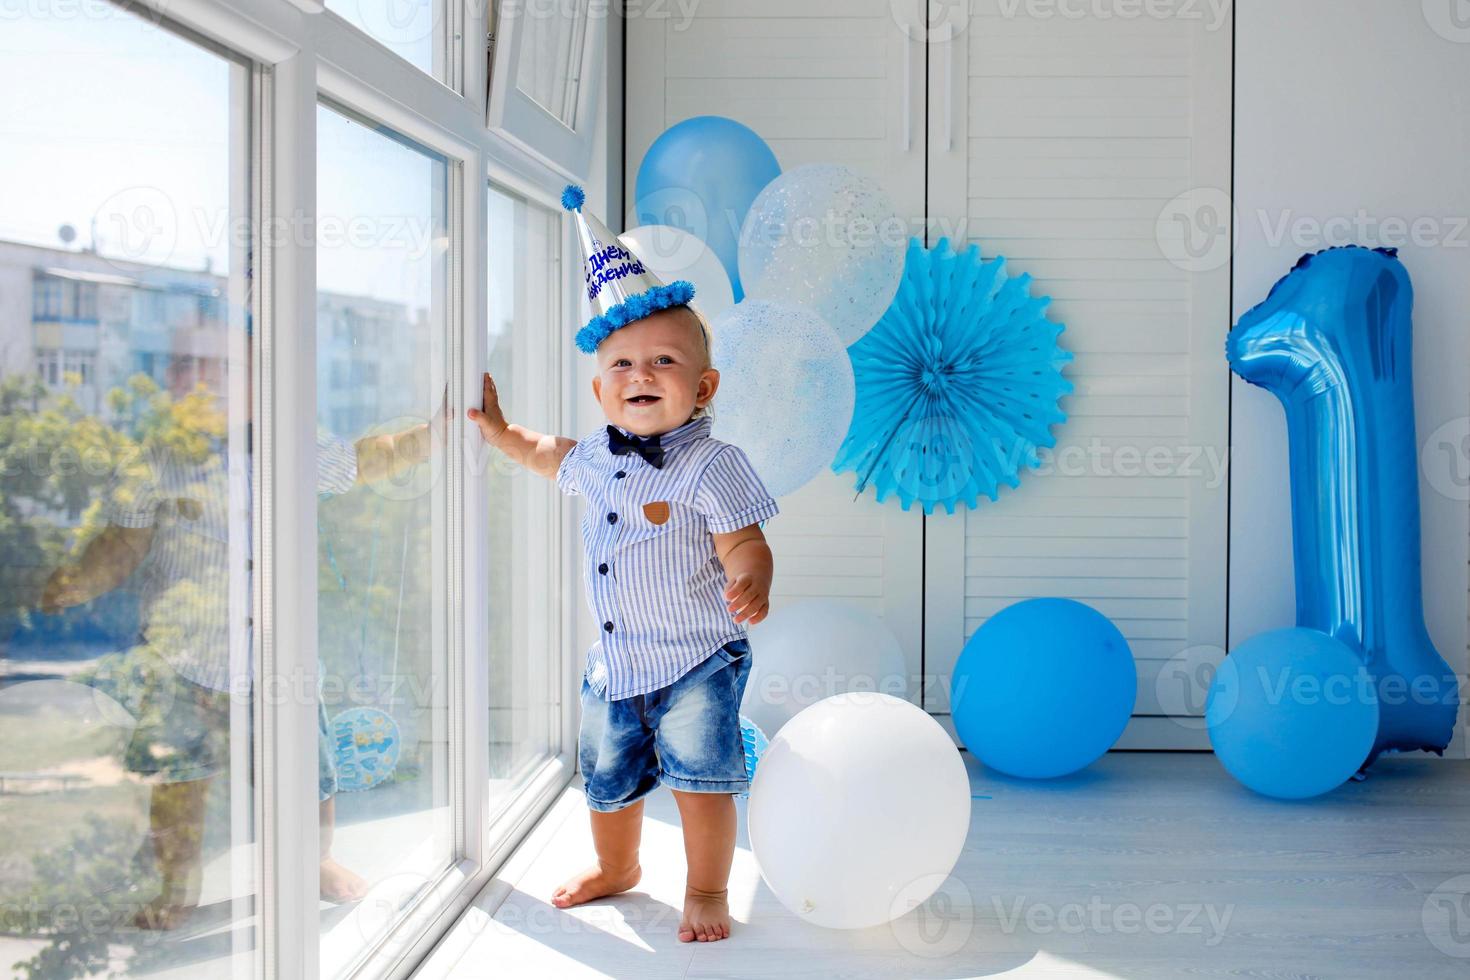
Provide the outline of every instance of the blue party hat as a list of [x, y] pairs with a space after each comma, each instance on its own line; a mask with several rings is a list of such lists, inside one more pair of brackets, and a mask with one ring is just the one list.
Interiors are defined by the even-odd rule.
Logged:
[[575, 217], [584, 264], [584, 288], [594, 315], [576, 334], [576, 346], [585, 353], [594, 353], [601, 342], [615, 330], [660, 310], [688, 303], [694, 297], [694, 285], [685, 279], [664, 284], [623, 241], [612, 235], [599, 219], [582, 211], [585, 194], [578, 185], [567, 185], [562, 194], [562, 206]]

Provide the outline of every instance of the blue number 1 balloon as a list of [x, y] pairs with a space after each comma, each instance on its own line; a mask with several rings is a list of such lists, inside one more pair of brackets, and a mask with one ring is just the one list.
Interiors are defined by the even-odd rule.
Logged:
[[1411, 283], [1394, 250], [1344, 247], [1304, 256], [1262, 303], [1242, 316], [1226, 342], [1231, 368], [1245, 380], [1273, 392], [1285, 409], [1288, 438], [1298, 626], [1320, 631], [1350, 644], [1361, 654], [1377, 689], [1381, 713], [1379, 732], [1365, 766], [1384, 751], [1428, 750], [1441, 754], [1451, 739], [1459, 702], [1457, 679], [1432, 645], [1424, 622], [1421, 587], [1417, 449], [1411, 375]]

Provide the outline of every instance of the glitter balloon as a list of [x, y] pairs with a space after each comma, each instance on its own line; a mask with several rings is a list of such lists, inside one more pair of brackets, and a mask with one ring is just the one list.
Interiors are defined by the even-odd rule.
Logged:
[[771, 494], [780, 497], [802, 487], [831, 462], [852, 418], [855, 387], [851, 362], [839, 338], [822, 319], [807, 309], [748, 299], [732, 307], [714, 321], [712, 359], [722, 378], [714, 402], [714, 437], [744, 449]]
[[742, 227], [739, 254], [740, 275], [746, 294], [752, 298], [808, 307], [829, 323], [846, 347], [860, 338], [877, 322], [894, 298], [902, 274], [908, 234], [890, 199], [876, 182], [839, 165], [813, 164], [793, 169], [770, 182], [755, 199]]

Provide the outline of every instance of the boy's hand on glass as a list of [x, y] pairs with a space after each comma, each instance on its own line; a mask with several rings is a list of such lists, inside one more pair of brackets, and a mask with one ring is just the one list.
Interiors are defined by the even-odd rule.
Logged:
[[440, 407], [432, 418], [426, 423], [415, 426], [395, 436], [393, 448], [395, 457], [401, 457], [394, 471], [404, 465], [416, 465], [427, 461], [431, 458], [435, 444], [444, 444], [450, 411], [447, 397], [448, 387], [446, 382]]
[[758, 624], [767, 616], [769, 609], [769, 584], [758, 581], [756, 576], [749, 572], [742, 572], [729, 582], [725, 591], [728, 609], [736, 623], [748, 622], [752, 625]]
[[482, 436], [487, 443], [494, 445], [501, 434], [509, 427], [500, 407], [497, 390], [493, 378], [486, 371], [483, 376], [482, 397], [482, 407], [478, 409], [472, 407], [467, 409], [467, 416], [476, 423]]
[[68, 568], [56, 570], [45, 584], [39, 605], [42, 613], [46, 615], [56, 615], [68, 608], [85, 602], [88, 598], [78, 582], [79, 575], [75, 570]]

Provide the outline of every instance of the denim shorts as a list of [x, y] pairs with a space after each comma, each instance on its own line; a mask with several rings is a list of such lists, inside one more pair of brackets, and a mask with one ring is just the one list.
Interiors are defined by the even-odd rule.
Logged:
[[190, 681], [148, 647], [139, 647], [130, 652], [124, 669], [130, 672], [128, 680], [135, 685], [136, 703], [129, 705], [137, 721], [124, 754], [124, 769], [154, 782], [173, 783], [205, 779], [227, 770], [230, 763], [230, 697], [228, 692], [211, 689]]
[[585, 675], [581, 689], [582, 717], [579, 739], [579, 761], [589, 808], [609, 813], [630, 806], [661, 784], [679, 791], [734, 794], [748, 791], [739, 709], [752, 662], [748, 641], [741, 639], [730, 642], [665, 688], [609, 702], [592, 693]]
[[317, 701], [318, 711], [318, 768], [319, 802], [323, 803], [338, 793], [338, 772], [335, 760], [335, 751], [329, 731], [329, 722], [324, 704], [319, 696]]
[[[124, 769], [151, 781], [169, 783], [210, 778], [229, 769], [230, 761], [230, 693], [201, 686], [189, 680], [146, 646], [139, 646], [95, 675], [90, 682], [100, 690], [121, 701], [136, 720], [124, 757]], [[325, 802], [338, 792], [338, 776], [325, 706], [318, 696], [318, 772], [319, 802]], [[247, 743], [254, 740], [254, 711], [247, 711]]]

